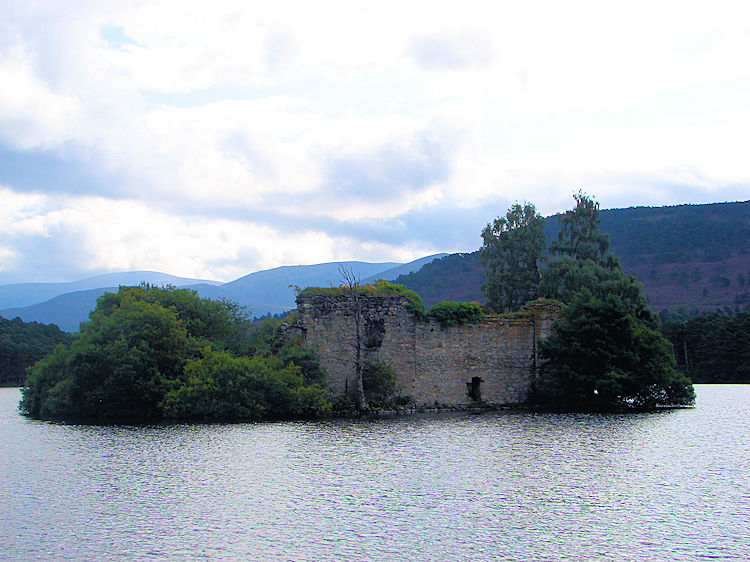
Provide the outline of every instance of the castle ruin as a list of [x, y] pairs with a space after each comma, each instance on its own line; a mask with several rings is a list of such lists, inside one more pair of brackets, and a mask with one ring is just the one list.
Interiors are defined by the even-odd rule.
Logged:
[[[466, 406], [480, 402], [495, 406], [519, 404], [525, 401], [539, 364], [538, 341], [549, 336], [554, 321], [559, 315], [559, 305], [548, 303], [531, 304], [521, 313], [487, 316], [475, 322], [445, 327], [433, 319], [416, 319], [407, 297], [395, 296], [361, 296], [362, 356], [365, 361], [385, 363], [397, 373], [400, 394], [410, 396], [418, 406]], [[301, 293], [297, 298], [298, 318], [294, 328], [300, 330], [306, 342], [317, 348], [321, 363], [327, 372], [329, 384], [334, 391], [342, 393], [355, 387], [355, 318], [352, 298], [346, 294]]]

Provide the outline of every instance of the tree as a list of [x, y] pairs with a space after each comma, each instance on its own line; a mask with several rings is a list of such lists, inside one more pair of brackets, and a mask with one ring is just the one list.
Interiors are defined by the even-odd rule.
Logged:
[[188, 289], [179, 289], [169, 285], [164, 288], [145, 284], [132, 287], [120, 287], [117, 293], [106, 293], [97, 300], [97, 305], [87, 323], [95, 323], [99, 317], [111, 315], [125, 300], [131, 298], [155, 304], [174, 311], [179, 321], [183, 324], [189, 335], [198, 345], [199, 350], [208, 342], [226, 347], [237, 353], [246, 353], [248, 349], [248, 335], [250, 324], [246, 310], [238, 304], [224, 299], [214, 300], [199, 297], [196, 291]]
[[544, 219], [536, 210], [534, 204], [526, 203], [522, 206], [516, 202], [508, 211], [504, 217], [499, 217], [485, 227], [482, 232], [483, 245], [480, 251], [480, 259], [485, 269], [486, 281], [482, 286], [482, 290], [488, 300], [488, 304], [493, 310], [504, 311], [515, 310], [538, 296], [538, 285], [540, 280], [539, 263], [545, 247], [545, 239], [543, 231]]
[[557, 217], [561, 226], [557, 241], [550, 243], [551, 258], [542, 272], [539, 287], [539, 296], [559, 300], [565, 303], [571, 302], [578, 291], [585, 288], [598, 297], [603, 299], [610, 294], [615, 294], [630, 306], [637, 318], [655, 326], [656, 319], [648, 306], [642, 287], [636, 278], [623, 272], [616, 257], [608, 252], [609, 242], [607, 234], [599, 231], [599, 204], [592, 198], [579, 191], [574, 197], [577, 206]]
[[59, 344], [70, 344], [73, 338], [71, 334], [63, 332], [55, 325], [48, 325], [35, 322], [23, 322], [19, 317], [9, 320], [0, 317], [0, 386], [22, 386], [26, 380], [26, 369], [47, 355]]
[[581, 191], [573, 195], [576, 202], [575, 208], [557, 216], [561, 227], [558, 236], [558, 240], [550, 244], [550, 254], [555, 255], [561, 255], [570, 257], [579, 263], [590, 260], [601, 265], [609, 265], [606, 258], [609, 247], [609, 239], [607, 234], [599, 230], [600, 217], [599, 204], [591, 197]]
[[107, 314], [94, 314], [70, 348], [58, 348], [50, 360], [43, 361], [34, 366], [28, 379], [21, 407], [34, 417], [73, 417], [147, 419], [159, 417], [159, 404], [165, 392], [180, 379], [185, 359], [191, 355], [188, 334], [174, 310], [125, 294], [118, 305]]
[[671, 344], [657, 331], [635, 317], [626, 303], [613, 293], [601, 299], [584, 288], [565, 309], [552, 337], [542, 342], [542, 356], [548, 360], [535, 384], [530, 401], [535, 405], [556, 410], [586, 410], [605, 411], [629, 408], [648, 409], [663, 405], [691, 405], [695, 397], [692, 385], [687, 378], [676, 370], [674, 351]]
[[353, 345], [355, 353], [355, 390], [354, 390], [356, 406], [359, 412], [366, 410], [367, 406], [363, 382], [363, 372], [362, 349], [363, 342], [362, 323], [362, 292], [359, 278], [353, 272], [342, 265], [339, 265], [338, 271], [351, 302], [355, 325], [355, 333], [353, 339]]
[[750, 383], [750, 312], [723, 312], [715, 311], [688, 317], [664, 315], [661, 332], [673, 343], [678, 353], [678, 365], [697, 382], [706, 383]]
[[87, 418], [111, 421], [121, 419], [140, 421], [164, 418], [209, 419], [256, 419], [314, 415], [330, 409], [331, 404], [322, 385], [323, 374], [310, 349], [301, 349], [298, 342], [284, 337], [279, 323], [267, 322], [256, 338], [251, 337], [244, 312], [232, 303], [202, 299], [194, 292], [171, 287], [161, 288], [145, 285], [138, 287], [121, 287], [117, 293], [104, 295], [70, 347], [58, 346], [52, 354], [34, 366], [23, 390], [21, 410], [33, 417], [74, 419]]
[[542, 355], [547, 361], [532, 393], [531, 402], [540, 407], [556, 409], [607, 410], [629, 407], [650, 408], [661, 405], [681, 405], [693, 403], [694, 391], [689, 379], [677, 372], [672, 345], [657, 331], [658, 319], [648, 306], [641, 286], [635, 277], [623, 273], [615, 256], [608, 253], [609, 245], [607, 236], [599, 230], [599, 206], [593, 199], [580, 192], [575, 195], [576, 208], [559, 216], [561, 230], [557, 241], [549, 246], [553, 257], [542, 274], [540, 294], [545, 297], [558, 299], [567, 305], [552, 337], [542, 343]]
[[182, 419], [189, 418], [209, 420], [222, 420], [241, 419], [245, 420], [278, 419], [303, 416], [308, 417], [330, 411], [331, 403], [327, 399], [327, 394], [320, 386], [306, 385], [301, 368], [274, 355], [233, 356], [227, 351], [213, 349], [207, 345], [199, 359], [189, 360], [185, 367], [185, 382], [180, 386], [169, 391], [164, 398], [162, 408], [166, 417]]

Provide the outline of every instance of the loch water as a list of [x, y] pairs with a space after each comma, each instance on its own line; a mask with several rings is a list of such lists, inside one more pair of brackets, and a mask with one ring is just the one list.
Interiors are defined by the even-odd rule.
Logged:
[[699, 385], [696, 408], [630, 415], [542, 414], [507, 412], [413, 415], [381, 419], [278, 423], [139, 425], [96, 426], [55, 424], [26, 419], [18, 414], [19, 389], [0, 389], [0, 559], [7, 560], [437, 560], [734, 560], [750, 559], [750, 385]]

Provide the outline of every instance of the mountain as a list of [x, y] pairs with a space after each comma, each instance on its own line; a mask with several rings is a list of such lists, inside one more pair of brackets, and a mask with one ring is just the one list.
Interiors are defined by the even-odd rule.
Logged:
[[[619, 258], [625, 271], [639, 277], [651, 305], [655, 310], [709, 310], [726, 307], [750, 308], [750, 201], [743, 202], [601, 210], [601, 229], [610, 235], [611, 249]], [[339, 285], [338, 262], [306, 266], [287, 266], [252, 273], [229, 283], [183, 279], [153, 272], [134, 272], [101, 276], [67, 284], [21, 284], [0, 286], [0, 315], [10, 319], [19, 315], [23, 320], [57, 324], [63, 330], [75, 330], [95, 304], [96, 298], [108, 288], [113, 291], [119, 285], [133, 285], [143, 280], [156, 284], [170, 283], [195, 289], [203, 297], [229, 299], [248, 307], [254, 316], [283, 312], [294, 308], [294, 285], [301, 287]], [[407, 264], [389, 263], [341, 262], [364, 282], [384, 278], [397, 281], [420, 293], [428, 307], [442, 300], [485, 301], [480, 288], [485, 276], [476, 252], [452, 255], [436, 254]], [[555, 238], [559, 227], [556, 217], [548, 217], [545, 231], [548, 239]]]
[[344, 262], [335, 262], [313, 265], [285, 266], [253, 273], [218, 287], [192, 286], [201, 296], [211, 298], [223, 298], [237, 302], [249, 308], [253, 315], [260, 316], [269, 313], [274, 314], [284, 312], [295, 308], [295, 287], [303, 288], [311, 286], [337, 286], [342, 282], [339, 270], [341, 266], [351, 271], [364, 283], [379, 279], [394, 280], [403, 272], [415, 271], [436, 258], [448, 254], [435, 254], [404, 264], [390, 262], [380, 263], [371, 263], [354, 261]]
[[399, 276], [395, 281], [419, 293], [422, 297], [425, 307], [429, 307], [443, 300], [486, 302], [480, 288], [485, 279], [484, 271], [480, 262], [478, 252], [452, 254], [425, 265], [418, 271], [405, 275]]
[[9, 319], [20, 317], [23, 321], [57, 325], [60, 329], [66, 332], [78, 331], [80, 322], [86, 320], [90, 311], [95, 307], [97, 298], [108, 291], [113, 292], [117, 291], [119, 287], [106, 287], [73, 292], [57, 296], [47, 301], [23, 307], [0, 310], [0, 316]]
[[448, 253], [440, 253], [421, 258], [405, 264], [399, 265], [390, 269], [362, 279], [362, 283], [371, 283], [383, 279], [391, 282], [401, 275], [404, 275], [418, 271], [425, 265], [435, 260], [448, 256]]
[[350, 261], [310, 265], [284, 266], [252, 273], [238, 279], [217, 287], [192, 286], [201, 296], [209, 298], [224, 298], [241, 304], [249, 309], [253, 315], [260, 316], [268, 313], [275, 314], [294, 309], [296, 296], [294, 286], [302, 288], [310, 286], [338, 286], [341, 281], [339, 271], [340, 266], [352, 271], [360, 279], [386, 271], [402, 264], [392, 262], [376, 263]]
[[30, 305], [43, 302], [63, 294], [105, 287], [117, 287], [121, 285], [137, 285], [144, 282], [154, 285], [162, 285], [171, 284], [178, 287], [202, 283], [210, 285], [219, 285], [221, 282], [184, 278], [153, 271], [133, 271], [131, 272], [112, 273], [97, 276], [78, 281], [58, 283], [25, 283], [0, 285], [0, 309], [24, 307]]
[[[17, 316], [28, 323], [33, 321], [56, 325], [66, 331], [76, 331], [80, 323], [96, 305], [96, 299], [106, 291], [116, 291], [119, 285], [135, 285], [145, 280], [153, 284], [170, 284], [195, 290], [203, 297], [215, 299], [222, 298], [236, 302], [248, 308], [252, 315], [259, 316], [284, 312], [295, 308], [295, 286], [337, 286], [341, 281], [339, 271], [340, 266], [347, 268], [362, 280], [380, 278], [394, 280], [401, 271], [416, 271], [422, 264], [445, 254], [436, 254], [403, 265], [395, 262], [373, 263], [352, 261], [298, 266], [286, 266], [255, 272], [228, 283], [204, 282], [151, 272], [135, 272], [98, 277], [68, 284], [24, 284], [0, 286], [0, 289], [11, 287], [5, 294], [18, 296], [18, 300], [29, 302], [46, 291], [50, 294], [60, 290], [60, 285], [83, 287], [100, 282], [117, 281], [109, 285], [57, 294], [48, 300], [0, 310], [0, 316], [11, 319]], [[29, 287], [30, 294], [23, 293], [18, 287]], [[143, 273], [151, 273], [151, 277], [143, 278]]]
[[[601, 229], [609, 234], [612, 252], [620, 259], [623, 269], [640, 280], [651, 305], [655, 310], [709, 310], [726, 307], [748, 308], [750, 304], [750, 201], [743, 202], [661, 207], [638, 207], [601, 211]], [[428, 307], [441, 300], [486, 301], [480, 287], [484, 280], [484, 273], [477, 252], [463, 254], [454, 254], [426, 265], [417, 272], [399, 277], [397, 281], [420, 293]], [[556, 216], [547, 218], [545, 233], [549, 241], [556, 237], [559, 228]]]

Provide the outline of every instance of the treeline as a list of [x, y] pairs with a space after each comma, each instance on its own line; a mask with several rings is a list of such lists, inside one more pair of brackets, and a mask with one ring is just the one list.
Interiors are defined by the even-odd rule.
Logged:
[[254, 331], [243, 309], [234, 303], [199, 298], [195, 291], [142, 285], [138, 287], [121, 287], [117, 293], [107, 293], [98, 299], [96, 308], [70, 345], [58, 345], [52, 353], [33, 366], [22, 392], [21, 411], [31, 416], [46, 419], [89, 419], [98, 421], [179, 419], [184, 420], [247, 420], [297, 418], [318, 415], [333, 408], [330, 398], [323, 386], [323, 374], [312, 350], [301, 345], [298, 339], [285, 337], [279, 321], [268, 320]]
[[26, 369], [47, 355], [59, 344], [69, 344], [73, 339], [72, 335], [61, 331], [57, 326], [31, 322], [23, 322], [19, 317], [11, 320], [0, 317], [0, 386], [23, 386], [26, 378]]
[[691, 261], [719, 262], [733, 255], [744, 254], [750, 249], [750, 201], [732, 203], [719, 203], [707, 205], [684, 205], [654, 208], [645, 207], [602, 211], [601, 227], [611, 236], [613, 248], [624, 263], [629, 264], [641, 262], [647, 259], [653, 263], [683, 263]]
[[697, 383], [750, 383], [750, 312], [738, 312], [718, 312], [689, 316], [662, 313], [662, 331], [673, 344], [675, 349], [678, 368], [687, 374]]

